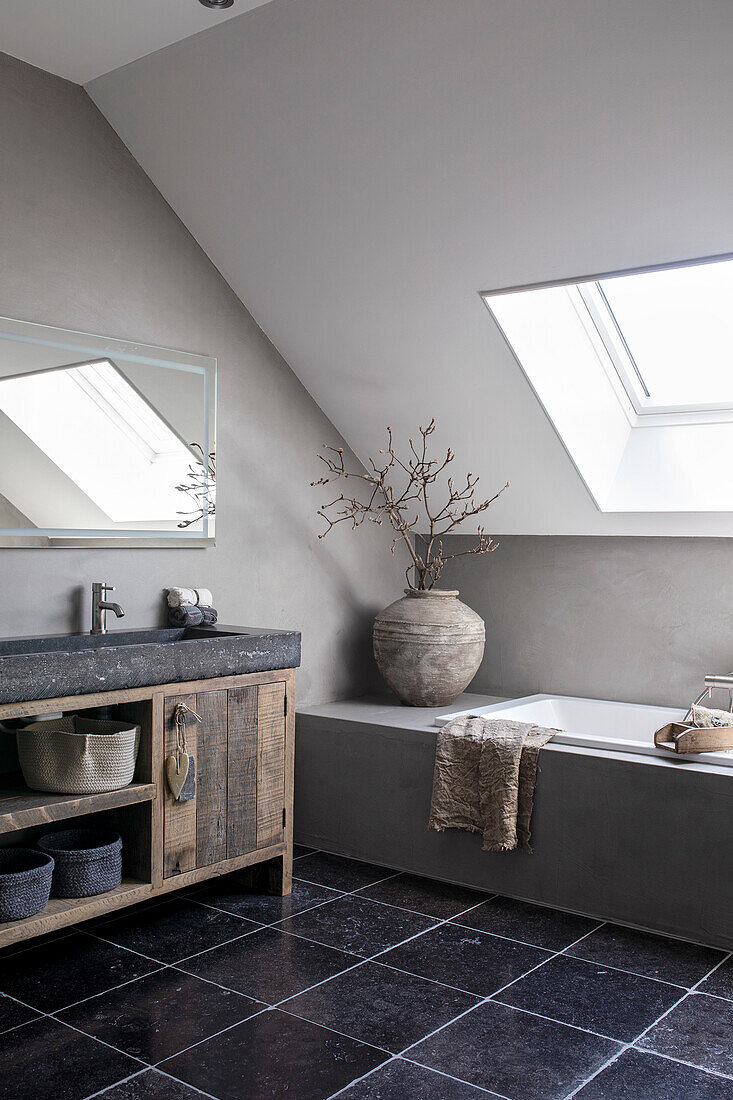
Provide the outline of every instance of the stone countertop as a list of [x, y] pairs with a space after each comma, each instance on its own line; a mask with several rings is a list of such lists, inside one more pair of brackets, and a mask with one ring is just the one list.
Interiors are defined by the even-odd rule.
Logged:
[[0, 703], [15, 703], [139, 687], [298, 667], [301, 656], [301, 637], [298, 631], [266, 630], [218, 625], [214, 628], [182, 628], [112, 631], [104, 635], [60, 635], [30, 639], [6, 639], [0, 650]]

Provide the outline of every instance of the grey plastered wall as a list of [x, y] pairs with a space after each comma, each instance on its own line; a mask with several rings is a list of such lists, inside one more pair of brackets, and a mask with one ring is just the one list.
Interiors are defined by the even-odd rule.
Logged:
[[295, 838], [301, 843], [398, 869], [731, 949], [733, 945], [733, 879], [729, 871], [733, 841], [733, 789], [730, 775], [706, 774], [684, 765], [633, 762], [619, 754], [596, 755], [550, 749], [541, 753], [532, 826], [534, 853], [483, 853], [479, 836], [453, 830], [435, 834], [427, 829], [435, 749], [435, 731], [391, 728], [314, 714], [298, 714], [296, 732]]
[[213, 589], [223, 621], [302, 630], [304, 659], [299, 681], [300, 699], [316, 701], [356, 693], [368, 687], [373, 673], [369, 636], [372, 615], [400, 589], [399, 567], [391, 560], [387, 538], [376, 527], [318, 542], [317, 493], [308, 486], [317, 473], [315, 454], [325, 440], [341, 443], [334, 429], [81, 88], [0, 54], [0, 133], [3, 139], [0, 184], [0, 315], [216, 356], [219, 363], [219, 507], [216, 548], [183, 550], [0, 550], [0, 636], [86, 628], [91, 580], [112, 582], [128, 614], [123, 625], [158, 625], [162, 614], [161, 589], [170, 584], [197, 584]]
[[[461, 598], [486, 620], [486, 647], [484, 661], [469, 690], [505, 696], [542, 692], [686, 707], [703, 688], [703, 674], [733, 670], [733, 542], [729, 539], [501, 536], [497, 550], [484, 557], [463, 558], [449, 564], [439, 585], [460, 590]], [[451, 553], [467, 548], [471, 541], [461, 535], [448, 539]]]

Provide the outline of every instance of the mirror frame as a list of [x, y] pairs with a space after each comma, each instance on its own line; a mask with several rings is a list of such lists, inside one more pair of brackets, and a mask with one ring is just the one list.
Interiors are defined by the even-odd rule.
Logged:
[[[10, 339], [22, 343], [41, 344], [78, 355], [137, 363], [168, 369], [176, 369], [201, 374], [204, 379], [204, 437], [202, 445], [205, 454], [216, 454], [217, 361], [215, 357], [203, 355], [8, 318], [0, 317], [0, 339]], [[8, 534], [8, 529], [0, 529], [0, 548], [32, 549], [115, 548], [154, 547], [172, 549], [207, 547], [215, 545], [215, 514], [203, 517], [203, 532], [186, 533], [186, 529], [154, 532], [134, 531], [117, 533], [110, 531], [87, 531], [79, 529], [44, 529], [34, 536], [45, 541], [35, 544], [28, 541], [34, 538], [33, 528]]]

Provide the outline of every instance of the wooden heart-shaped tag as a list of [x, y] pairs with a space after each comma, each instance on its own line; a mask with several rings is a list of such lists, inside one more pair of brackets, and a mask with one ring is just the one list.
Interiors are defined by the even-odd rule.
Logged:
[[189, 756], [185, 753], [179, 754], [172, 754], [167, 757], [165, 767], [167, 781], [174, 799], [178, 800], [188, 775], [189, 767]]

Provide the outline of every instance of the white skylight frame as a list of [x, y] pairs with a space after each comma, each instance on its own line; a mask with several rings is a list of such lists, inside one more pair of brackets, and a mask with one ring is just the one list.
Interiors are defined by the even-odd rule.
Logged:
[[[733, 513], [733, 487], [726, 473], [733, 444], [733, 401], [664, 405], [651, 397], [597, 284], [617, 277], [668, 271], [733, 260], [731, 253], [691, 261], [481, 292], [482, 299], [556, 431], [598, 509], [603, 512], [648, 513]], [[727, 354], [711, 362], [707, 385], [727, 385]], [[657, 381], [667, 359], [655, 363]], [[646, 339], [647, 363], [650, 341]]]

